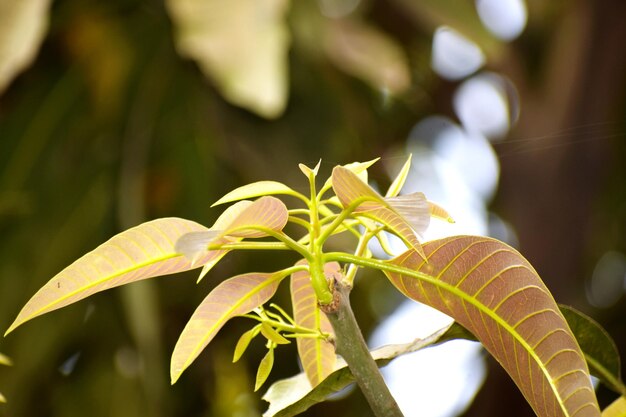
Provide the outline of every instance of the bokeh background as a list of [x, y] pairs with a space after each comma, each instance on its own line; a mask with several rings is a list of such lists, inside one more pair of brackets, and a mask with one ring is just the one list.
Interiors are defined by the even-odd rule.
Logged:
[[[624, 354], [626, 343], [626, 3], [620, 0], [230, 0], [55, 0], [0, 0], [0, 328], [3, 332], [33, 293], [66, 265], [121, 230], [153, 218], [177, 215], [210, 225], [220, 213], [209, 205], [236, 186], [262, 179], [280, 180], [297, 189], [308, 188], [296, 164], [314, 165], [321, 158], [323, 176], [336, 164], [383, 157], [370, 171], [370, 178], [382, 188], [411, 152], [414, 166], [405, 191], [420, 190], [451, 211], [458, 224], [432, 234], [487, 233], [515, 245], [533, 264], [559, 302], [575, 306], [603, 324]], [[37, 319], [0, 340], [0, 351], [13, 359], [13, 367], [0, 367], [0, 390], [9, 401], [0, 405], [0, 416], [258, 416], [267, 405], [252, 391], [257, 364], [265, 352], [261, 343], [253, 344], [240, 363], [231, 364], [232, 349], [247, 322], [234, 319], [173, 387], [168, 382], [169, 355], [187, 319], [208, 291], [224, 278], [247, 270], [268, 271], [292, 261], [292, 257], [230, 254], [201, 284], [195, 285], [195, 272], [160, 278], [115, 289]], [[416, 405], [434, 398], [439, 407], [421, 410], [421, 416], [531, 416], [530, 408], [498, 365], [475, 345], [463, 355], [452, 351], [436, 371], [406, 365], [403, 379], [389, 384], [402, 387]], [[372, 344], [404, 341], [418, 335], [417, 322], [437, 323], [438, 317], [394, 321], [396, 307], [407, 310], [398, 294], [377, 274], [363, 275], [352, 295], [356, 314]], [[314, 406], [305, 415], [371, 416], [357, 389], [342, 399]], [[280, 348], [270, 382], [299, 372], [295, 347]], [[616, 397], [601, 386], [597, 393], [603, 406]], [[287, 307], [289, 298], [284, 285], [276, 300]], [[437, 386], [437, 395], [423, 390]]]

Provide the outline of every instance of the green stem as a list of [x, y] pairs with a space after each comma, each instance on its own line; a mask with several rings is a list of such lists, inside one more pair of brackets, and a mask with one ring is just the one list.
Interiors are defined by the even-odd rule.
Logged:
[[335, 299], [331, 308], [324, 309], [329, 320], [334, 330], [336, 351], [344, 358], [362, 392], [374, 413], [378, 417], [402, 417], [403, 415], [384, 381], [376, 363], [372, 357], [364, 340], [355, 318], [349, 302], [349, 287], [345, 286], [340, 282], [335, 282]]
[[292, 248], [283, 243], [279, 242], [257, 242], [245, 241], [243, 242], [234, 242], [222, 244], [217, 244], [209, 245], [207, 249], [210, 251], [217, 250], [292, 250]]

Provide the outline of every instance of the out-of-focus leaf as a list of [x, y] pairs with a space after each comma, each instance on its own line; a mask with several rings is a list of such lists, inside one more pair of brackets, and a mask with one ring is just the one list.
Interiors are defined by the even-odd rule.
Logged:
[[234, 352], [232, 362], [234, 363], [238, 361], [241, 357], [249, 345], [252, 340], [259, 332], [261, 328], [260, 324], [242, 334], [237, 343]]
[[12, 366], [12, 362], [10, 358], [5, 355], [1, 353], [0, 354], [0, 365], [11, 366]]
[[273, 342], [277, 344], [287, 344], [291, 343], [290, 341], [281, 335], [273, 328], [269, 324], [264, 322], [261, 326], [261, 332], [264, 337]]
[[255, 197], [280, 194], [293, 194], [296, 192], [289, 187], [279, 182], [273, 181], [259, 181], [238, 188], [228, 193], [210, 206], [213, 207], [222, 204]]
[[[188, 259], [176, 252], [173, 246], [180, 236], [191, 232], [208, 230], [207, 228], [192, 221], [176, 218], [164, 218], [147, 222], [122, 232], [74, 262], [54, 277], [46, 284], [28, 301], [6, 333], [7, 334], [23, 323], [35, 317], [78, 301], [100, 291], [144, 279], [188, 270], [194, 267]], [[212, 255], [207, 253], [207, 259]]]
[[227, 100], [269, 118], [277, 117], [283, 112], [287, 98], [288, 78], [287, 57], [289, 42], [289, 33], [285, 22], [288, 0], [168, 0], [166, 3], [175, 28], [177, 48], [180, 54], [196, 60], [206, 76], [214, 80], [218, 88]]
[[176, 243], [175, 247], [178, 252], [183, 254], [194, 262], [201, 258], [206, 259], [210, 253], [198, 280], [199, 281], [229, 250], [208, 250], [209, 244], [221, 244], [238, 241], [244, 238], [257, 238], [267, 236], [265, 232], [257, 228], [263, 228], [277, 231], [282, 230], [288, 219], [288, 211], [283, 202], [276, 198], [269, 196], [265, 196], [253, 202], [247, 201], [241, 201], [228, 208], [218, 219], [210, 230], [189, 233], [180, 237]]
[[385, 197], [394, 197], [398, 195], [403, 187], [407, 177], [410, 170], [412, 158], [412, 154], [408, 154], [410, 155], [398, 174], [393, 181], [388, 190]]
[[48, 28], [48, 14], [51, 0], [0, 0], [0, 93], [2, 93], [13, 79], [17, 75], [32, 63]]
[[338, 67], [347, 73], [361, 79], [377, 89], [393, 94], [403, 93], [410, 85], [410, 72], [407, 58], [402, 48], [387, 35], [373, 27], [362, 22], [350, 19], [342, 19], [340, 20], [330, 20], [327, 26], [324, 48], [331, 61]]
[[507, 371], [538, 416], [599, 416], [600, 413], [584, 356], [552, 296], [530, 264], [516, 251], [503, 243], [491, 238], [467, 236], [458, 236], [426, 243], [424, 247], [427, 261], [411, 250], [390, 261], [390, 265], [423, 273], [419, 279], [394, 272], [386, 272], [389, 279], [407, 297], [427, 304], [452, 317], [471, 332]]
[[0, 403], [6, 403], [6, 399], [2, 393], [0, 391]]
[[177, 342], [172, 356], [170, 373], [172, 384], [176, 382], [182, 373], [197, 357], [227, 321], [236, 316], [246, 314], [269, 300], [275, 293], [282, 275], [267, 273], [249, 273], [236, 276], [224, 281], [214, 288], [198, 307], [186, 325]]
[[569, 306], [559, 305], [560, 309], [568, 323], [570, 328], [575, 336], [584, 354], [591, 373], [598, 378], [610, 388], [620, 394], [626, 396], [626, 388], [621, 379], [621, 368], [619, 352], [613, 340], [605, 330], [595, 321], [589, 317]]
[[626, 396], [621, 396], [606, 408], [602, 411], [602, 417], [626, 417]]
[[[414, 250], [419, 254], [423, 256], [423, 251], [420, 243], [417, 238], [416, 233], [422, 233], [423, 224], [419, 226], [420, 230], [414, 230], [412, 224], [405, 218], [395, 210], [373, 189], [359, 178], [352, 171], [341, 166], [338, 166], [333, 169], [332, 178], [332, 187], [343, 206], [346, 207], [361, 198], [368, 198], [354, 210], [355, 214], [361, 215], [379, 222], [386, 226], [405, 242], [406, 245]], [[427, 207], [425, 211], [422, 207], [417, 206], [412, 208], [416, 212], [414, 217], [422, 223], [428, 222], [430, 218]]]
[[[309, 380], [304, 372], [293, 377], [278, 381], [272, 385], [262, 398], [270, 403], [268, 409], [262, 417], [290, 417], [303, 412], [312, 406], [327, 399], [331, 395], [341, 390], [354, 381], [354, 377], [343, 359], [337, 358], [336, 364], [332, 373], [315, 387], [311, 387]], [[379, 366], [384, 366], [396, 357], [422, 349], [438, 342], [448, 330], [448, 326], [423, 339], [416, 339], [409, 343], [384, 346], [371, 352], [372, 356]]]
[[[311, 277], [309, 271], [299, 271], [291, 275], [291, 296], [293, 308], [294, 319], [297, 325], [307, 328], [319, 329], [323, 332], [333, 335], [333, 329], [325, 314], [320, 310], [317, 298], [311, 282]], [[302, 366], [312, 386], [316, 386], [333, 370], [336, 358], [334, 346], [328, 341], [316, 338], [296, 338], [298, 351]], [[334, 262], [324, 265], [324, 274], [330, 275], [341, 270], [338, 263]], [[304, 260], [298, 263], [305, 263]]]
[[274, 349], [270, 348], [267, 353], [261, 361], [258, 368], [256, 378], [254, 391], [256, 392], [266, 381], [270, 373], [273, 366], [274, 360]]

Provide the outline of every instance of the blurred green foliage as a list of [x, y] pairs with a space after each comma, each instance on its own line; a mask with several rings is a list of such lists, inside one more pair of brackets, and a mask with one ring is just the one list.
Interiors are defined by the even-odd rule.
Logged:
[[[322, 168], [378, 155], [397, 156], [412, 125], [429, 112], [451, 113], [451, 83], [440, 81], [429, 69], [430, 43], [433, 28], [440, 23], [454, 24], [485, 47], [491, 67], [512, 77], [526, 106], [518, 128], [522, 138], [557, 131], [570, 123], [585, 124], [592, 115], [602, 122], [624, 114], [623, 50], [599, 34], [569, 23], [572, 19], [609, 30], [625, 8], [610, 0], [593, 7], [585, 2], [529, 2], [530, 25], [526, 37], [509, 46], [498, 42], [477, 26], [476, 16], [453, 2], [364, 0], [347, 20], [323, 17], [316, 2], [294, 1], [285, 6], [284, 19], [290, 38], [285, 54], [285, 113], [258, 113], [276, 118], [270, 120], [228, 102], [222, 95], [224, 81], [177, 53], [176, 41], [179, 31], [162, 1], [114, 0], [108, 2], [59, 0], [50, 4], [48, 30], [33, 64], [6, 87], [0, 98], [0, 329], [6, 329], [25, 301], [55, 273], [120, 230], [152, 218], [177, 215], [210, 225], [217, 215], [208, 206], [222, 194], [244, 183], [271, 178], [302, 187], [297, 161], [313, 166], [322, 157]], [[265, 350], [253, 344], [246, 360], [225, 368], [242, 327], [235, 320], [175, 386], [167, 386], [168, 355], [193, 309], [217, 282], [209, 277], [196, 287], [194, 274], [182, 274], [107, 292], [34, 321], [0, 342], [0, 350], [12, 357], [15, 366], [0, 370], [0, 389], [10, 402], [0, 407], [0, 416], [96, 416], [253, 416], [265, 407], [257, 396], [250, 396], [254, 371]], [[532, 194], [518, 184], [533, 184], [531, 173], [557, 159], [565, 168], [567, 153], [536, 148], [537, 158], [515, 153], [503, 162], [503, 194], [497, 205], [520, 230], [522, 245], [532, 246], [529, 224], [548, 233], [520, 200]], [[625, 230], [624, 170], [603, 152], [587, 166], [593, 173], [610, 172], [590, 184], [574, 185], [564, 191], [574, 193], [578, 186], [601, 187], [606, 203], [595, 193], [599, 213], [590, 230]], [[356, 312], [366, 334], [400, 297], [378, 281], [364, 279], [353, 295]], [[373, 35], [384, 63], [395, 71], [391, 80], [381, 75], [370, 61], [351, 60], [337, 50], [337, 36], [348, 34], [357, 40]], [[586, 37], [611, 52], [612, 62], [598, 54], [586, 78], [559, 77], [571, 68], [572, 51], [587, 47]], [[225, 277], [251, 268], [269, 270], [276, 255], [227, 257], [211, 275]], [[626, 250], [623, 234], [600, 240], [597, 234], [585, 236], [582, 251], [567, 255], [582, 260], [581, 277], [592, 267], [588, 259], [607, 245]], [[346, 400], [314, 407], [307, 415], [370, 415], [365, 402], [357, 391]], [[593, 150], [615, 149], [614, 157], [626, 154], [622, 136], [598, 134], [587, 145]], [[595, 114], [566, 103], [582, 103], [588, 88], [572, 89], [572, 85], [594, 85], [603, 98], [593, 101]], [[579, 276], [573, 291], [557, 273], [546, 278], [550, 287], [582, 298], [584, 286]], [[614, 335], [623, 334], [624, 301], [605, 315]], [[298, 373], [295, 350], [271, 374], [276, 379]], [[567, 177], [569, 171], [544, 170], [544, 179]], [[369, 303], [369, 293], [373, 286], [380, 298], [374, 310]], [[0, 18], [9, 16], [4, 10], [15, 1], [0, 1]], [[385, 174], [375, 171], [372, 177], [384, 184]], [[530, 258], [542, 274], [545, 262]], [[79, 352], [75, 366], [65, 362]], [[278, 294], [288, 303], [288, 295], [283, 287]], [[591, 155], [581, 146], [575, 154]], [[480, 415], [499, 412], [488, 407]]]

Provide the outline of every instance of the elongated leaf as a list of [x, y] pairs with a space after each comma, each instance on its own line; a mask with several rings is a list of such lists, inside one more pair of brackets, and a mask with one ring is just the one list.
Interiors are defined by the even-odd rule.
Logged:
[[252, 340], [260, 331], [261, 325], [259, 324], [242, 334], [237, 343], [234, 351], [233, 358], [233, 363], [237, 362], [241, 357], [249, 345]]
[[[312, 387], [304, 372], [293, 377], [278, 381], [271, 386], [262, 398], [270, 403], [268, 409], [262, 417], [290, 417], [303, 412], [312, 406], [327, 399], [331, 395], [340, 391], [354, 381], [354, 377], [343, 359], [338, 358], [332, 373], [317, 386]], [[416, 339], [410, 343], [384, 346], [371, 352], [373, 358], [379, 366], [384, 366], [397, 357], [414, 352], [429, 346], [451, 339], [446, 337], [449, 331], [449, 326], [423, 339]]]
[[424, 245], [428, 264], [411, 250], [389, 262], [393, 265], [424, 273], [422, 279], [387, 271], [388, 278], [406, 296], [429, 305], [449, 315], [474, 334], [511, 376], [538, 416], [599, 416], [600, 413], [583, 354], [551, 295], [533, 268], [518, 252], [501, 242], [489, 238], [466, 236], [460, 236], [430, 242]]
[[603, 328], [599, 324], [589, 317], [571, 307], [560, 305], [560, 310], [566, 319], [584, 354], [591, 373], [598, 378], [610, 388], [621, 395], [626, 395], [626, 388], [621, 379], [621, 368], [619, 352], [613, 340]]
[[274, 349], [270, 348], [260, 363], [257, 372], [254, 391], [256, 392], [266, 381], [273, 367], [274, 361]]
[[415, 212], [414, 220], [419, 220], [414, 226], [402, 215], [395, 210], [373, 189], [350, 170], [340, 166], [333, 168], [332, 179], [332, 186], [342, 205], [346, 207], [361, 198], [367, 198], [367, 200], [360, 204], [354, 212], [382, 223], [401, 238], [407, 246], [423, 255], [421, 245], [415, 234], [423, 232], [424, 224], [428, 225], [430, 217], [428, 210], [418, 206], [414, 208]]
[[[311, 277], [309, 271], [299, 271], [291, 275], [291, 294], [295, 323], [303, 327], [317, 329], [332, 335], [333, 329], [324, 313], [320, 310], [315, 293], [310, 281]], [[334, 346], [329, 342], [321, 339], [313, 338], [297, 338], [297, 347], [301, 363], [312, 386], [319, 384], [326, 376], [332, 372], [336, 358]], [[334, 262], [325, 265], [324, 271], [327, 276], [337, 272], [341, 269], [338, 263]]]
[[[54, 277], [46, 284], [28, 301], [6, 333], [7, 334], [23, 323], [35, 317], [73, 303], [100, 291], [144, 279], [188, 270], [196, 267], [186, 258], [178, 254], [174, 248], [174, 244], [178, 238], [187, 233], [209, 230], [205, 227], [192, 221], [176, 218], [164, 218], [148, 222], [124, 231], [77, 260]], [[207, 252], [198, 264], [208, 261], [213, 254]]]
[[626, 396], [621, 396], [606, 408], [602, 411], [602, 417], [626, 417]]
[[209, 251], [208, 246], [212, 244], [216, 245], [239, 241], [244, 238], [255, 238], [267, 236], [267, 232], [257, 229], [262, 228], [277, 231], [282, 230], [288, 219], [288, 210], [282, 201], [274, 197], [266, 196], [253, 202], [247, 201], [241, 201], [228, 208], [218, 219], [209, 231], [193, 232], [182, 236], [176, 243], [176, 250], [189, 258], [195, 264], [197, 259], [205, 258], [208, 253], [212, 254], [205, 264], [198, 281], [230, 250], [224, 249]]
[[283, 344], [288, 344], [292, 342], [284, 337], [267, 323], [263, 322], [261, 326], [261, 332], [264, 337], [278, 345]]
[[246, 314], [269, 300], [275, 293], [282, 275], [266, 273], [249, 273], [233, 277], [221, 283], [210, 292], [208, 296], [204, 299], [195, 311], [181, 334], [172, 354], [171, 367], [170, 371], [172, 384], [176, 382], [184, 370], [191, 364], [214, 337], [227, 321], [236, 316]]
[[[377, 162], [381, 158], [377, 158], [372, 160], [364, 162], [355, 162], [343, 165], [344, 168], [349, 170], [358, 176], [364, 183], [368, 183], [368, 174], [367, 169]], [[327, 179], [324, 185], [324, 188], [330, 187], [332, 184], [332, 176]]]
[[393, 197], [397, 196], [400, 192], [408, 176], [410, 170], [412, 158], [412, 154], [408, 154], [410, 155], [398, 174], [393, 181], [388, 190], [385, 197]]
[[259, 181], [238, 188], [228, 193], [211, 205], [211, 207], [230, 202], [257, 197], [271, 195], [284, 194], [291, 195], [297, 193], [289, 187], [279, 182], [273, 181]]

